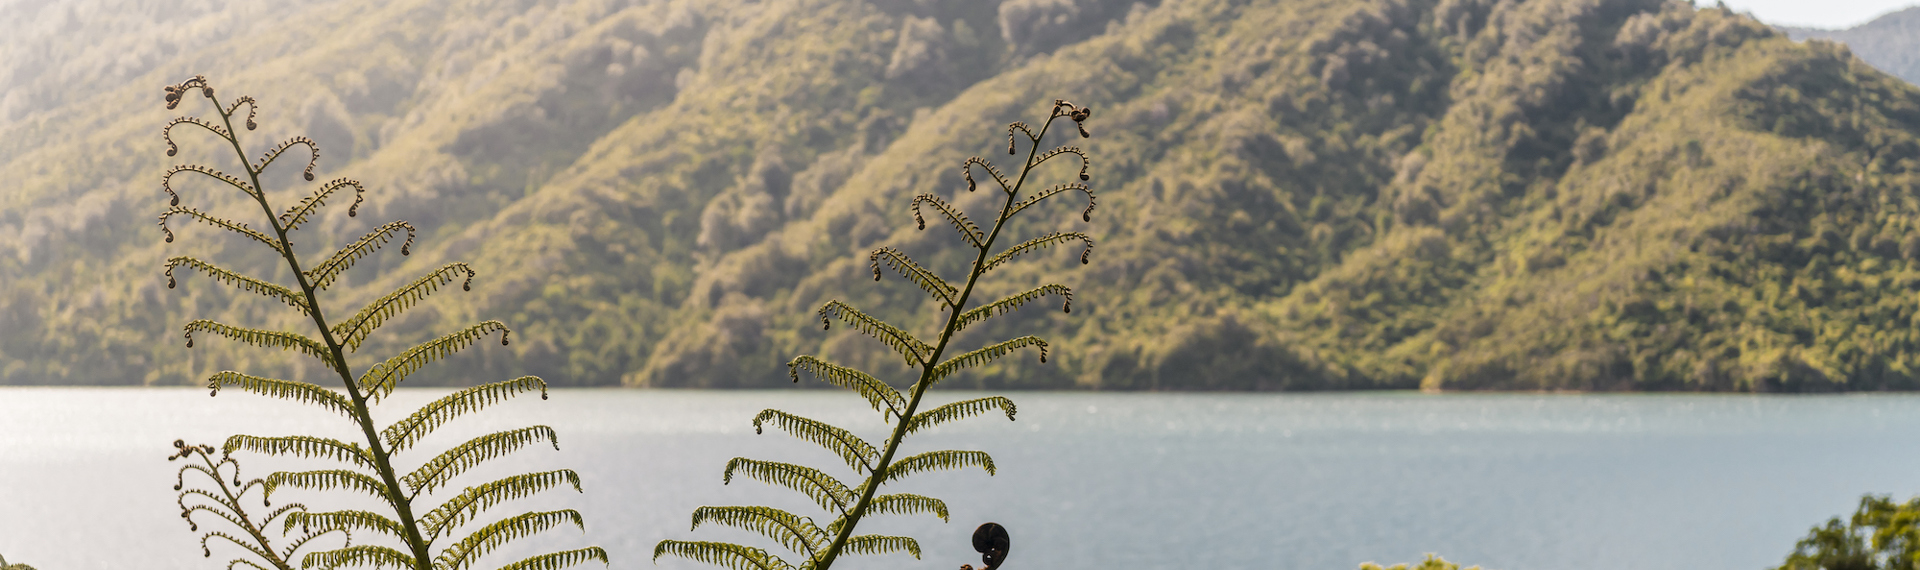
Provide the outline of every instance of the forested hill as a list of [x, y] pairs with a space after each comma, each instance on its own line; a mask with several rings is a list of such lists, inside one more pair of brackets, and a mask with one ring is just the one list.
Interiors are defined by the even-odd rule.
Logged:
[[[157, 176], [170, 164], [219, 156], [208, 140], [186, 141], [179, 159], [165, 156], [160, 87], [196, 73], [263, 102], [256, 149], [293, 134], [311, 134], [323, 148], [318, 180], [351, 175], [372, 189], [357, 219], [335, 210], [295, 242], [308, 252], [339, 245], [394, 217], [423, 228], [409, 258], [388, 250], [351, 273], [338, 312], [450, 260], [471, 261], [481, 274], [473, 289], [408, 313], [355, 357], [371, 359], [483, 318], [515, 325], [514, 344], [459, 358], [427, 380], [458, 385], [535, 372], [557, 385], [785, 386], [790, 356], [816, 352], [886, 375], [906, 372], [882, 345], [841, 328], [822, 332], [813, 309], [836, 297], [924, 333], [937, 315], [911, 284], [871, 281], [866, 251], [892, 244], [949, 273], [966, 264], [945, 227], [915, 230], [909, 198], [935, 191], [979, 212], [986, 193], [966, 194], [957, 166], [969, 155], [1004, 156], [1004, 123], [1032, 118], [1061, 96], [1092, 107], [1093, 182], [1101, 198], [1090, 224], [1066, 201], [1016, 227], [1018, 235], [1081, 229], [1100, 239], [1086, 267], [1072, 250], [1040, 255], [983, 287], [989, 297], [1052, 280], [1076, 288], [1072, 314], [1037, 306], [964, 337], [963, 347], [1037, 330], [1054, 343], [1048, 364], [1014, 358], [948, 383], [964, 387], [1155, 389], [1491, 388], [1496, 389], [1804, 390], [1920, 388], [1920, 89], [1871, 68], [1837, 43], [1796, 41], [1743, 15], [1658, 0], [1169, 0], [1158, 5], [1108, 0], [309, 0], [298, 4], [204, 0], [0, 1], [19, 32], [0, 40], [0, 284], [0, 383], [191, 384], [220, 367], [304, 377], [290, 353], [265, 353], [214, 340], [186, 350], [178, 328], [193, 317], [294, 328], [300, 316], [193, 275], [169, 291], [159, 265], [169, 255], [200, 254], [273, 275], [267, 253], [201, 227], [165, 244], [152, 219], [166, 204]], [[238, 194], [202, 184], [185, 192], [186, 203], [244, 216]], [[289, 198], [307, 188], [292, 167], [269, 184]]]
[[1829, 30], [1805, 28], [1784, 28], [1790, 37], [1797, 40], [1812, 38], [1828, 39], [1844, 43], [1864, 60], [1882, 70], [1914, 83], [1920, 84], [1920, 6], [1916, 6], [1886, 14], [1866, 23], [1845, 30]]

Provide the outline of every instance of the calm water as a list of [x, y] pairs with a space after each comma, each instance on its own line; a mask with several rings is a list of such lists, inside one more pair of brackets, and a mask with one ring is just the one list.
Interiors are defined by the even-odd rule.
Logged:
[[[1015, 393], [1020, 421], [990, 415], [930, 432], [910, 446], [988, 450], [1001, 468], [993, 478], [978, 470], [921, 476], [888, 488], [945, 498], [954, 520], [893, 516], [871, 519], [861, 530], [915, 536], [927, 550], [924, 561], [898, 555], [855, 558], [846, 568], [951, 568], [978, 560], [966, 541], [973, 526], [991, 520], [1008, 526], [1015, 545], [1006, 569], [1353, 569], [1360, 561], [1402, 562], [1429, 552], [1495, 570], [1761, 568], [1778, 562], [1810, 525], [1851, 511], [1860, 493], [1920, 493], [1920, 397], [1901, 395], [1795, 397], [1600, 395], [1432, 395], [1404, 394], [1213, 395]], [[205, 560], [173, 503], [169, 442], [178, 437], [217, 444], [229, 432], [350, 434], [343, 418], [239, 393], [210, 398], [195, 389], [0, 389], [0, 555], [47, 570], [109, 568], [220, 569], [230, 552]], [[789, 492], [747, 480], [723, 487], [719, 477], [726, 459], [740, 455], [833, 467], [834, 456], [776, 432], [755, 436], [751, 415], [770, 405], [879, 434], [865, 402], [844, 393], [575, 390], [511, 402], [496, 416], [460, 420], [423, 445], [436, 450], [484, 430], [542, 423], [560, 430], [561, 452], [539, 447], [516, 455], [518, 471], [571, 467], [581, 472], [588, 493], [552, 492], [517, 505], [526, 510], [568, 506], [584, 511], [588, 532], [552, 531], [529, 546], [604, 545], [614, 556], [613, 568], [705, 568], [676, 558], [650, 564], [651, 545], [663, 538], [751, 541], [750, 535], [715, 527], [688, 532], [688, 514], [702, 504], [769, 504], [815, 515]], [[394, 398], [389, 417], [442, 393], [416, 390]], [[974, 396], [945, 392], [940, 401]]]

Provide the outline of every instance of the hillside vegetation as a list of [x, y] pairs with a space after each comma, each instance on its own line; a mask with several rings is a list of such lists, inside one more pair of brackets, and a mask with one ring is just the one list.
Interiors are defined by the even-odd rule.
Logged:
[[1791, 38], [1798, 40], [1813, 38], [1827, 39], [1843, 43], [1869, 64], [1912, 83], [1920, 84], [1920, 6], [1915, 6], [1880, 16], [1869, 22], [1843, 30], [1832, 30], [1789, 27], [1784, 29]]
[[[319, 139], [322, 179], [351, 175], [372, 189], [360, 218], [328, 217], [308, 249], [353, 240], [370, 220], [407, 219], [423, 229], [409, 256], [365, 261], [348, 282], [365, 298], [451, 258], [474, 261], [481, 275], [465, 298], [409, 313], [372, 354], [479, 316], [519, 324], [514, 344], [455, 361], [435, 382], [536, 372], [556, 385], [740, 387], [786, 385], [788, 357], [811, 352], [882, 374], [907, 371], [883, 346], [844, 330], [821, 331], [812, 309], [836, 297], [900, 325], [935, 327], [916, 289], [872, 282], [865, 252], [884, 242], [952, 275], [970, 258], [902, 213], [913, 194], [935, 191], [977, 209], [956, 168], [967, 156], [1004, 154], [1001, 127], [1064, 97], [1093, 107], [1091, 147], [1099, 208], [1084, 229], [1100, 239], [1092, 266], [1057, 251], [982, 284], [989, 297], [1052, 281], [1075, 286], [1073, 318], [1038, 306], [976, 331], [969, 344], [1038, 328], [1057, 346], [1048, 363], [1008, 361], [948, 382], [965, 388], [1282, 389], [1870, 390], [1920, 388], [1920, 90], [1821, 40], [1802, 42], [1727, 10], [1656, 0], [1171, 0], [1159, 4], [1106, 0], [467, 0], [313, 0], [287, 9], [244, 3], [107, 0], [40, 5], [14, 0], [32, 32], [0, 43], [11, 74], [0, 126], [0, 383], [189, 384], [222, 367], [313, 373], [225, 346], [183, 351], [176, 328], [192, 317], [297, 327], [297, 316], [194, 278], [169, 291], [157, 267], [167, 255], [187, 252], [270, 263], [203, 237], [164, 245], [150, 220], [165, 204], [156, 176], [168, 165], [153, 109], [162, 85], [197, 72], [263, 101], [262, 130]], [[241, 214], [236, 200], [199, 205]], [[1079, 216], [1064, 202], [1046, 220]], [[305, 188], [285, 171], [281, 192]], [[1023, 236], [1061, 227], [1013, 227]]]

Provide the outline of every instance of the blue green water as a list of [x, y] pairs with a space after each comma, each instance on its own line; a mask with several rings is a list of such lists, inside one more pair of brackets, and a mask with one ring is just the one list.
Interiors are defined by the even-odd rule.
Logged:
[[[1430, 552], [1493, 570], [1762, 568], [1778, 562], [1810, 525], [1851, 511], [1860, 493], [1920, 494], [1920, 397], [1910, 395], [1780, 396], [1708, 395], [1136, 394], [1014, 393], [1020, 419], [986, 415], [911, 439], [910, 450], [954, 448], [988, 450], [998, 465], [997, 477], [975, 470], [915, 477], [886, 490], [934, 495], [950, 504], [953, 519], [889, 516], [870, 519], [861, 531], [916, 536], [926, 551], [921, 561], [902, 554], [854, 559], [843, 568], [953, 568], [978, 560], [966, 541], [973, 527], [990, 519], [1008, 526], [1014, 542], [1007, 569], [1351, 569], [1363, 561], [1404, 562]], [[47, 570], [106, 568], [221, 568], [231, 552], [205, 559], [173, 503], [174, 465], [164, 460], [175, 437], [218, 444], [228, 433], [351, 435], [344, 418], [242, 393], [210, 398], [200, 390], [0, 388], [0, 555]], [[683, 560], [649, 561], [653, 544], [663, 538], [752, 541], [750, 535], [722, 528], [687, 529], [690, 511], [705, 504], [769, 504], [826, 518], [793, 493], [748, 480], [722, 486], [721, 467], [734, 455], [835, 467], [835, 456], [775, 431], [755, 436], [749, 420], [763, 407], [780, 407], [878, 436], [884, 426], [857, 396], [827, 391], [659, 391], [571, 390], [505, 404], [496, 415], [458, 420], [421, 445], [439, 450], [489, 429], [546, 423], [560, 431], [561, 450], [532, 448], [498, 469], [475, 472], [466, 485], [511, 472], [569, 467], [581, 472], [587, 493], [552, 492], [504, 509], [578, 508], [588, 520], [587, 532], [552, 531], [526, 542], [527, 547], [571, 548], [593, 542], [611, 551], [615, 568], [701, 568]], [[444, 392], [403, 390], [382, 412], [391, 419]], [[977, 395], [940, 392], [942, 402]]]

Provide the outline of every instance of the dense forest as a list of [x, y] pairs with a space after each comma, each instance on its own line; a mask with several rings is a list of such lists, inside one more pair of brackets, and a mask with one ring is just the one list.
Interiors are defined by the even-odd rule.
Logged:
[[[168, 255], [213, 255], [270, 276], [274, 265], [210, 229], [168, 245], [151, 220], [167, 203], [157, 177], [173, 162], [220, 162], [202, 143], [165, 156], [159, 87], [199, 72], [262, 101], [262, 141], [307, 133], [321, 145], [319, 180], [352, 176], [371, 188], [359, 218], [328, 217], [301, 248], [334, 247], [370, 229], [368, 220], [408, 219], [422, 229], [409, 255], [365, 260], [346, 281], [366, 299], [451, 258], [475, 262], [475, 289], [393, 323], [373, 354], [479, 317], [516, 323], [515, 343], [466, 356], [429, 381], [463, 385], [473, 373], [538, 373], [557, 385], [736, 387], [786, 385], [788, 357], [812, 352], [879, 373], [906, 370], [882, 346], [844, 330], [822, 331], [812, 310], [835, 297], [907, 326], [934, 327], [919, 290], [870, 280], [866, 251], [890, 244], [950, 274], [968, 262], [937, 227], [918, 231], [906, 208], [913, 194], [935, 191], [976, 209], [988, 202], [966, 192], [957, 167], [966, 156], [1004, 153], [1002, 126], [1063, 97], [1090, 106], [1097, 210], [1091, 224], [1015, 231], [1087, 230], [1100, 240], [1093, 265], [1056, 251], [983, 285], [988, 296], [1055, 281], [1076, 287], [1072, 317], [1037, 307], [968, 335], [1047, 330], [1056, 358], [1000, 363], [949, 383], [960, 387], [1179, 390], [1360, 388], [1793, 391], [1920, 389], [1920, 91], [1827, 40], [1802, 40], [1728, 10], [1660, 0], [1000, 0], [308, 0], [298, 3], [204, 0], [3, 1], [23, 31], [0, 39], [0, 283], [0, 384], [192, 384], [221, 367], [306, 375], [287, 360], [220, 343], [184, 350], [178, 328], [192, 317], [297, 328], [300, 316], [196, 277], [169, 291], [159, 266]], [[294, 168], [268, 185], [287, 194], [309, 190]], [[244, 216], [239, 194], [194, 205]], [[1047, 220], [1079, 218], [1066, 203]]]
[[1790, 27], [1783, 28], [1792, 39], [1799, 40], [1814, 38], [1828, 39], [1846, 44], [1859, 57], [1875, 67], [1913, 83], [1920, 83], [1920, 5], [1880, 16], [1869, 22], [1843, 30], [1830, 30]]

